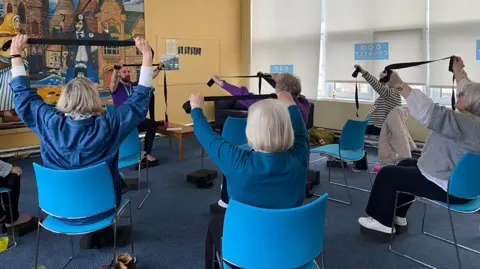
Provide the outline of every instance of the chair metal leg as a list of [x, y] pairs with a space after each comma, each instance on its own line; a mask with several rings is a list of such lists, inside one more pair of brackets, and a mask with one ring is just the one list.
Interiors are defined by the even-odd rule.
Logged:
[[114, 225], [114, 235], [113, 233], [114, 237], [113, 250], [113, 258], [112, 263], [115, 263], [117, 255], [116, 253], [117, 233], [117, 216], [115, 216]]
[[38, 223], [37, 234], [36, 250], [35, 261], [35, 267], [33, 268], [37, 268], [38, 266], [38, 258], [39, 250], [40, 234], [40, 228], [41, 230], [40, 221], [41, 221], [39, 217]]
[[[424, 227], [425, 227], [426, 211], [427, 205], [425, 202], [424, 207], [424, 215], [422, 223], [422, 232], [423, 234], [436, 239], [452, 245], [455, 245], [463, 249], [474, 253], [480, 255], [480, 251], [470, 248], [461, 244], [455, 244], [455, 242], [433, 234], [426, 231]], [[451, 225], [453, 231], [453, 222], [451, 222]]]
[[140, 190], [141, 180], [141, 164], [142, 160], [141, 159], [139, 163], [138, 178], [138, 188], [137, 190], [138, 194], [137, 205], [137, 209], [139, 209], [141, 208], [148, 197], [150, 195], [151, 191], [149, 188], [149, 177], [148, 160], [146, 163], [146, 182], [147, 192], [145, 196], [141, 202], [140, 201], [141, 194]]
[[62, 267], [62, 269], [66, 267], [74, 258], [74, 251], [73, 240], [73, 236], [70, 236], [71, 246], [71, 255], [69, 259]]
[[215, 251], [216, 258], [220, 269], [223, 269], [223, 263], [221, 258], [218, 253], [218, 252]]
[[131, 240], [131, 254], [134, 260], [135, 263], [136, 261], [136, 256], [134, 250], [134, 246], [133, 229], [133, 221], [132, 208], [132, 204], [133, 203], [129, 202], [130, 220], [130, 229], [132, 229], [131, 236], [130, 240]]
[[[11, 228], [12, 234], [13, 246], [9, 247], [3, 252], [1, 253], [5, 253], [5, 252], [14, 248], [18, 245], [17, 244], [15, 236], [15, 228], [13, 224]], [[7, 192], [6, 192], [8, 199], [9, 205], [8, 205], [10, 213], [10, 218], [13, 222], [13, 214], [11, 204], [12, 206], [11, 200], [11, 196], [9, 191]]]
[[[332, 201], [337, 202], [348, 205], [351, 205], [351, 197], [349, 189], [350, 189], [350, 186], [348, 186], [347, 178], [345, 169], [343, 162], [341, 159], [342, 169], [344, 173], [344, 178], [345, 184], [342, 184], [334, 182], [331, 181], [331, 165], [329, 168], [329, 183], [334, 185], [341, 186], [347, 189], [348, 201], [349, 202], [341, 200], [329, 197], [328, 199]], [[314, 196], [321, 197], [317, 195], [316, 195]]]

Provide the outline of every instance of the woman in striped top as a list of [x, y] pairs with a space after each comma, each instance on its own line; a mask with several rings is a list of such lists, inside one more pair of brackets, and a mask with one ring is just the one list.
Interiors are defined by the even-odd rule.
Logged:
[[370, 117], [369, 124], [366, 130], [366, 134], [375, 135], [379, 136], [383, 124], [386, 118], [392, 109], [397, 106], [401, 106], [401, 98], [400, 94], [397, 90], [379, 82], [375, 77], [370, 74], [359, 65], [354, 66], [359, 69], [363, 77], [373, 88], [379, 95], [379, 96], [375, 101], [373, 106], [369, 113]]
[[[388, 86], [380, 82], [373, 76], [365, 70], [359, 65], [355, 65], [355, 68], [360, 70], [363, 77], [372, 87], [379, 95], [379, 96], [375, 101], [369, 113], [370, 117], [368, 125], [366, 129], [366, 134], [371, 135], [379, 136], [381, 131], [382, 126], [384, 122], [391, 110], [397, 106], [401, 106], [401, 98], [400, 93], [396, 89], [388, 87]], [[359, 161], [355, 162], [355, 168], [359, 170], [364, 170], [368, 169], [367, 159], [364, 157]]]

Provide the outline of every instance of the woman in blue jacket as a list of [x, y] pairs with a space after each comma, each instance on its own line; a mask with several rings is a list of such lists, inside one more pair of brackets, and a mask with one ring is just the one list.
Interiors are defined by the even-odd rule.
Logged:
[[[301, 206], [304, 199], [309, 157], [308, 136], [300, 111], [289, 92], [276, 90], [279, 100], [273, 99], [263, 100], [249, 107], [246, 132], [249, 147], [253, 150], [248, 151], [230, 144], [213, 131], [203, 113], [203, 97], [199, 95], [192, 95], [190, 99], [192, 110], [191, 114], [196, 137], [209, 155], [228, 179], [228, 192], [230, 197], [243, 203], [258, 207], [273, 209], [291, 208]], [[224, 214], [219, 214], [210, 223], [207, 235], [205, 253], [205, 268], [213, 268], [214, 246], [219, 252], [221, 248], [221, 239], [223, 232], [223, 222]]]
[[[63, 89], [56, 108], [46, 104], [38, 94], [36, 89], [31, 88], [29, 78], [26, 74], [22, 59], [23, 50], [27, 45], [28, 36], [24, 35], [19, 35], [13, 38], [11, 46], [12, 66], [12, 79], [10, 85], [14, 95], [14, 102], [17, 113], [27, 127], [40, 137], [41, 154], [44, 166], [48, 168], [61, 170], [66, 169], [76, 169], [91, 166], [103, 162], [107, 163], [114, 179], [114, 184], [117, 197], [117, 205], [121, 200], [121, 179], [118, 169], [118, 151], [123, 140], [145, 119], [152, 90], [152, 51], [147, 41], [140, 39], [135, 39], [136, 47], [143, 53], [143, 60], [138, 88], [127, 101], [112, 112], [102, 115], [103, 104], [93, 83], [88, 78], [80, 77], [71, 80]], [[99, 236], [87, 235], [82, 241], [81, 246], [89, 248], [94, 247], [95, 241], [90, 239], [99, 239]], [[82, 223], [94, 221], [94, 219], [88, 218], [74, 221]], [[111, 233], [101, 233], [111, 237]]]

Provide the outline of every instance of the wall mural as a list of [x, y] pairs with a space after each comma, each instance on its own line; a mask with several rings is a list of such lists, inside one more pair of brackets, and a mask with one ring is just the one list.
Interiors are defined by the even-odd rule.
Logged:
[[[126, 40], [138, 36], [145, 38], [144, 0], [0, 0], [0, 46], [19, 33], [24, 33], [33, 38], [54, 38], [92, 40], [105, 39]], [[24, 59], [31, 81], [32, 86], [38, 88], [38, 92], [47, 103], [55, 105], [58, 99], [62, 86], [72, 79], [79, 76], [87, 77], [97, 84], [102, 98], [106, 101], [110, 98], [106, 85], [110, 82], [113, 66], [121, 60], [125, 63], [140, 63], [142, 58], [140, 52], [134, 47], [101, 47], [91, 46], [29, 45], [27, 55]], [[0, 51], [0, 130], [21, 127], [25, 127], [16, 115], [13, 104], [13, 95], [8, 85], [11, 78], [9, 52]], [[139, 74], [134, 71], [132, 80]]]

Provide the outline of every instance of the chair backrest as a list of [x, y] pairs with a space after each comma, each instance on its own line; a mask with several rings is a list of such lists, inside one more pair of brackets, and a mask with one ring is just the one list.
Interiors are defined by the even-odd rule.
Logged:
[[105, 162], [89, 167], [72, 170], [56, 170], [44, 167], [36, 163], [33, 163], [37, 184], [39, 204], [40, 209], [50, 215], [61, 218], [70, 218], [72, 219], [90, 217], [107, 211], [115, 207], [116, 201], [112, 176], [108, 166]]
[[135, 127], [130, 134], [126, 137], [120, 146], [119, 152], [119, 156], [120, 160], [121, 158], [130, 157], [140, 153], [141, 151], [141, 143], [139, 137], [139, 133], [138, 131]]
[[114, 105], [107, 103], [105, 104], [106, 110], [107, 112], [111, 112], [115, 110], [115, 109]]
[[340, 149], [343, 150], [357, 151], [363, 149], [364, 145], [365, 132], [368, 124], [368, 120], [359, 121], [355, 120], [349, 120], [345, 124], [342, 130], [340, 137]]
[[328, 193], [312, 202], [297, 208], [285, 209], [264, 209], [246, 205], [232, 199], [229, 203], [224, 222], [224, 230], [222, 242], [222, 255], [224, 259], [233, 264], [247, 269], [264, 268], [297, 268], [309, 263], [323, 251], [324, 233], [324, 227]]
[[480, 153], [475, 153], [467, 152], [456, 164], [451, 175], [449, 183], [449, 193], [454, 196], [463, 198], [472, 199], [480, 197], [480, 182], [478, 179], [477, 168], [480, 167]]
[[228, 117], [224, 125], [224, 127], [222, 133], [222, 138], [223, 138], [230, 143], [236, 145], [242, 145], [247, 144], [246, 128], [247, 122], [247, 118], [242, 118]]

